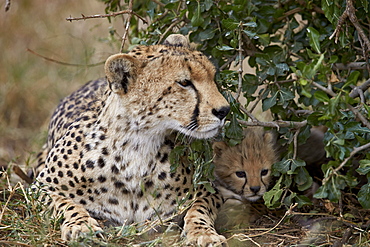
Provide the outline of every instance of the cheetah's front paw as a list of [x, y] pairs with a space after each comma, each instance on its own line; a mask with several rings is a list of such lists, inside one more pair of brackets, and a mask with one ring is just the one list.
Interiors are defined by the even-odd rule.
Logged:
[[77, 221], [72, 222], [70, 221], [66, 221], [62, 224], [61, 229], [61, 235], [62, 239], [67, 240], [74, 240], [78, 238], [78, 237], [91, 232], [103, 231], [96, 220], [90, 217], [86, 217], [85, 219], [83, 218]]
[[209, 229], [205, 231], [189, 231], [186, 235], [186, 243], [187, 245], [206, 246], [228, 246], [226, 240], [226, 239], [223, 235], [219, 235], [216, 231]]

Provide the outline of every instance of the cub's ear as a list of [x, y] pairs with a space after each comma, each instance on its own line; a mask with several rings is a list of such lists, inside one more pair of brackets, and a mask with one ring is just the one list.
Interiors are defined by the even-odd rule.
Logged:
[[263, 133], [263, 136], [264, 140], [266, 143], [275, 144], [276, 140], [276, 136], [273, 132], [269, 131], [267, 131]]
[[116, 54], [111, 56], [106, 60], [105, 65], [105, 73], [111, 90], [116, 93], [123, 94], [128, 92], [128, 89], [131, 83], [133, 83], [136, 79], [137, 72], [138, 68], [138, 61], [134, 58], [126, 54]]
[[216, 157], [220, 157], [224, 151], [228, 149], [230, 147], [224, 142], [214, 142], [212, 146], [213, 147], [213, 151], [216, 156]]
[[172, 34], [168, 36], [163, 43], [163, 45], [169, 46], [184, 47], [189, 48], [189, 43], [188, 39], [184, 36], [180, 34]]

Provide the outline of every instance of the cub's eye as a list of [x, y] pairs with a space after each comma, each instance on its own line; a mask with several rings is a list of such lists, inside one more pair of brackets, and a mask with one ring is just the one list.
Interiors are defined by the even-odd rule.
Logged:
[[235, 172], [236, 176], [240, 178], [245, 178], [246, 177], [246, 173], [243, 171], [239, 171]]
[[191, 81], [191, 80], [186, 79], [181, 81], [176, 81], [176, 84], [177, 82], [180, 86], [185, 87], [192, 86], [193, 85]]
[[262, 170], [261, 171], [261, 176], [266, 176], [268, 174], [269, 170], [268, 169], [264, 169]]

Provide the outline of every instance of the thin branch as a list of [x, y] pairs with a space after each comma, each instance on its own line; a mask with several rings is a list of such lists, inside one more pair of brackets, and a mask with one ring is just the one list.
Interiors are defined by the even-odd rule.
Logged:
[[253, 114], [250, 113], [247, 109], [242, 106], [239, 107], [241, 111], [242, 110], [250, 119], [251, 117], [251, 119], [253, 122], [260, 121], [256, 119], [253, 115]]
[[87, 67], [93, 67], [101, 65], [105, 63], [105, 61], [97, 63], [91, 64], [75, 64], [67, 63], [55, 60], [44, 56], [39, 54], [32, 50], [28, 48], [27, 47], [27, 51], [31, 53], [48, 61], [59, 64], [67, 66]]
[[236, 54], [234, 55], [227, 60], [219, 69], [221, 71], [223, 70], [233, 62], [238, 55]]
[[247, 237], [254, 238], [252, 237], [262, 236], [276, 229], [284, 220], [287, 216], [294, 215], [294, 213], [293, 209], [297, 207], [298, 205], [298, 203], [297, 203], [290, 205], [289, 209], [286, 211], [284, 215], [275, 226], [271, 228], [265, 232], [263, 232], [259, 234], [250, 235]]
[[351, 98], [355, 98], [359, 96], [360, 96], [360, 94], [367, 90], [370, 86], [370, 79], [369, 79], [366, 81], [361, 85], [357, 87], [353, 88], [353, 89], [349, 95]]
[[294, 146], [293, 159], [295, 160], [297, 157], [298, 141], [298, 136], [300, 131], [300, 127], [294, 134], [293, 144]]
[[100, 14], [94, 15], [86, 16], [82, 14], [81, 13], [81, 17], [71, 17], [66, 18], [66, 20], [71, 22], [73, 21], [90, 19], [97, 18], [101, 18], [114, 17], [119, 15], [128, 14], [134, 15], [140, 19], [146, 24], [148, 24], [146, 20], [142, 17], [131, 10], [121, 10], [123, 11], [113, 12], [113, 13], [98, 15]]
[[128, 11], [129, 11], [128, 17], [126, 21], [126, 25], [123, 37], [122, 36], [122, 40], [120, 50], [121, 54], [123, 51], [125, 42], [127, 38], [129, 31], [132, 15], [133, 11], [132, 12], [133, 0], [130, 0], [129, 3]]
[[358, 33], [359, 37], [364, 41], [366, 47], [367, 47], [366, 51], [367, 53], [370, 49], [370, 41], [364, 32], [361, 26], [358, 21], [356, 14], [355, 15], [356, 10], [353, 5], [353, 1], [351, 0], [346, 0], [346, 8], [342, 15], [339, 17], [335, 31], [334, 30], [333, 34], [328, 38], [331, 39], [335, 36], [335, 42], [337, 42], [339, 37], [339, 34], [342, 28], [342, 26], [347, 18], [349, 19], [355, 28]]
[[280, 128], [284, 127], [295, 128], [301, 128], [307, 125], [307, 120], [302, 121], [300, 122], [286, 121], [280, 120], [269, 122], [263, 122], [256, 120], [258, 121], [250, 121], [252, 122], [242, 120], [238, 120], [239, 123], [245, 126], [260, 126], [265, 127]]
[[268, 85], [266, 85], [266, 86], [263, 90], [263, 92], [258, 95], [257, 99], [254, 104], [250, 109], [250, 113], [251, 111], [252, 113], [258, 104], [262, 99], [262, 95], [267, 91], [268, 87]]
[[[359, 152], [367, 149], [370, 148], [370, 142], [366, 144], [359, 147], [354, 147], [353, 150], [347, 158], [336, 168], [335, 168], [333, 173], [332, 174], [338, 173], [352, 157]], [[328, 181], [332, 175], [329, 175], [329, 176], [323, 179], [323, 185], [328, 182]]]
[[356, 108], [349, 104], [347, 104], [348, 107], [355, 115], [369, 130], [370, 128], [370, 123]]
[[166, 5], [157, 0], [152, 0], [153, 2], [161, 6], [162, 7], [164, 7]]
[[334, 63], [333, 66], [334, 69], [343, 70], [356, 70], [367, 69], [366, 67], [367, 63], [365, 62], [352, 62], [347, 64], [339, 63]]
[[240, 23], [239, 26], [239, 45], [238, 49], [239, 59], [238, 79], [238, 87], [237, 92], [235, 98], [237, 102], [239, 102], [239, 98], [242, 90], [242, 82], [243, 66], [243, 62], [242, 51], [243, 53], [242, 44], [243, 44], [242, 39], [241, 31], [242, 27], [241, 24], [243, 23]]
[[315, 82], [312, 82], [312, 84], [321, 90], [333, 97], [335, 97], [338, 95], [330, 89], [323, 86]]

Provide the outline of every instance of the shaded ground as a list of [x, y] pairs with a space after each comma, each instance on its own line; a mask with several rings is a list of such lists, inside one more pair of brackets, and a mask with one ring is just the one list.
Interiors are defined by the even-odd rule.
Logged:
[[[241, 204], [237, 202], [230, 202], [225, 205], [220, 213], [216, 223], [219, 232], [227, 237], [229, 246], [346, 246], [370, 246], [370, 210], [365, 210], [361, 208], [351, 194], [344, 194], [342, 204], [336, 204], [322, 200], [316, 200], [314, 206], [299, 208], [293, 206], [289, 209], [269, 210], [261, 203], [247, 204]], [[7, 181], [7, 175], [3, 173], [1, 181], [0, 200], [0, 246], [39, 246], [47, 244], [49, 246], [176, 246], [183, 246], [184, 244], [177, 226], [169, 222], [164, 225], [165, 233], [147, 234], [148, 230], [153, 222], [145, 222], [143, 230], [139, 230], [138, 225], [126, 225], [114, 228], [104, 228], [104, 239], [97, 238], [92, 234], [83, 239], [79, 239], [76, 243], [67, 243], [60, 239], [60, 219], [52, 219], [49, 214], [42, 214], [42, 207], [38, 206], [33, 198], [25, 195], [25, 187], [19, 183], [12, 187]]]

